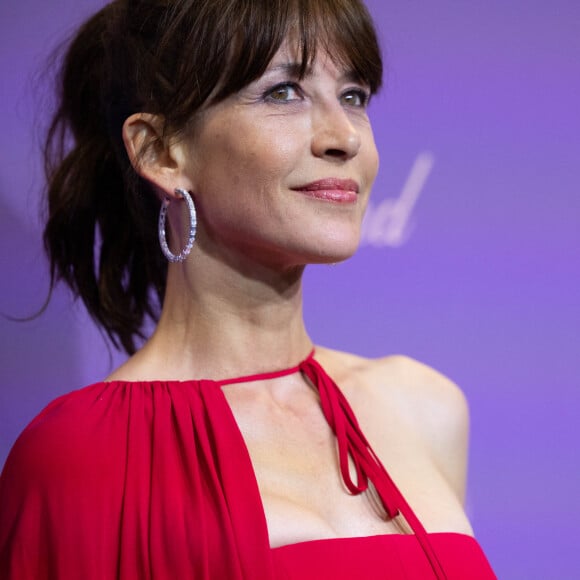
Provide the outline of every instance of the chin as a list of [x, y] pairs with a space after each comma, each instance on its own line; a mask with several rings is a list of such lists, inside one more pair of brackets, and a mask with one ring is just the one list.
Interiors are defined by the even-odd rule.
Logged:
[[307, 263], [318, 264], [332, 264], [342, 262], [348, 259], [354, 255], [358, 249], [360, 240], [359, 235], [354, 239], [345, 239], [341, 240], [335, 239], [329, 240], [327, 239], [316, 248], [316, 251], [311, 253]]

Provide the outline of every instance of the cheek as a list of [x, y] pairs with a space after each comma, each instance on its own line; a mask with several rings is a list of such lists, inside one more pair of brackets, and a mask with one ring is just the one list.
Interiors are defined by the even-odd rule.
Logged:
[[371, 187], [374, 182], [377, 176], [380, 164], [380, 159], [378, 153], [379, 152], [375, 150], [375, 154], [373, 157], [371, 167]]
[[362, 210], [363, 216], [366, 211], [372, 188], [378, 172], [380, 161], [378, 152], [371, 133], [370, 137], [361, 153], [361, 171], [365, 184], [367, 194], [364, 198], [364, 202]]
[[277, 131], [262, 131], [258, 134], [254, 131], [234, 141], [229, 140], [224, 150], [225, 156], [224, 160], [229, 174], [239, 184], [249, 181], [253, 183], [263, 183], [283, 180], [295, 168], [297, 160], [301, 157], [302, 148], [297, 145], [297, 140], [290, 137], [282, 130]]
[[365, 155], [365, 165], [366, 171], [370, 179], [369, 185], [372, 185], [372, 183], [376, 177], [379, 167], [379, 155], [372, 130], [369, 127], [369, 131], [364, 141], [366, 145], [364, 149]]

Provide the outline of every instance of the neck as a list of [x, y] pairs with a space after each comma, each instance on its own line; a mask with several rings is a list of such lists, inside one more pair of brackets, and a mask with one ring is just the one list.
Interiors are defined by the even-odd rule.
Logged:
[[225, 378], [285, 368], [296, 364], [307, 356], [313, 345], [305, 329], [302, 312], [302, 266], [283, 270], [237, 263], [235, 269], [221, 262], [217, 264], [204, 254], [195, 256], [194, 267], [191, 263], [171, 265], [161, 319], [152, 337], [137, 356], [146, 363], [148, 377], [183, 379], [188, 378]]

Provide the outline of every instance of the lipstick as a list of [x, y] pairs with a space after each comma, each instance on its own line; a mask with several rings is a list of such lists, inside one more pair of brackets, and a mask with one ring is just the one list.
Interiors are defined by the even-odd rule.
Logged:
[[322, 200], [340, 203], [353, 203], [357, 200], [359, 189], [358, 183], [353, 180], [348, 179], [330, 178], [325, 178], [292, 189], [310, 197]]

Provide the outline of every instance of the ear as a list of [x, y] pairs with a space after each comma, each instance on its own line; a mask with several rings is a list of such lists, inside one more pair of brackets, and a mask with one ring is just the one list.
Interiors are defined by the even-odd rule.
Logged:
[[174, 188], [192, 189], [192, 185], [183, 172], [185, 155], [183, 150], [186, 144], [179, 142], [175, 142], [163, 136], [163, 119], [156, 115], [145, 113], [135, 113], [124, 121], [122, 134], [125, 147], [132, 166], [139, 175], [151, 183], [159, 192], [163, 196], [175, 197]]

